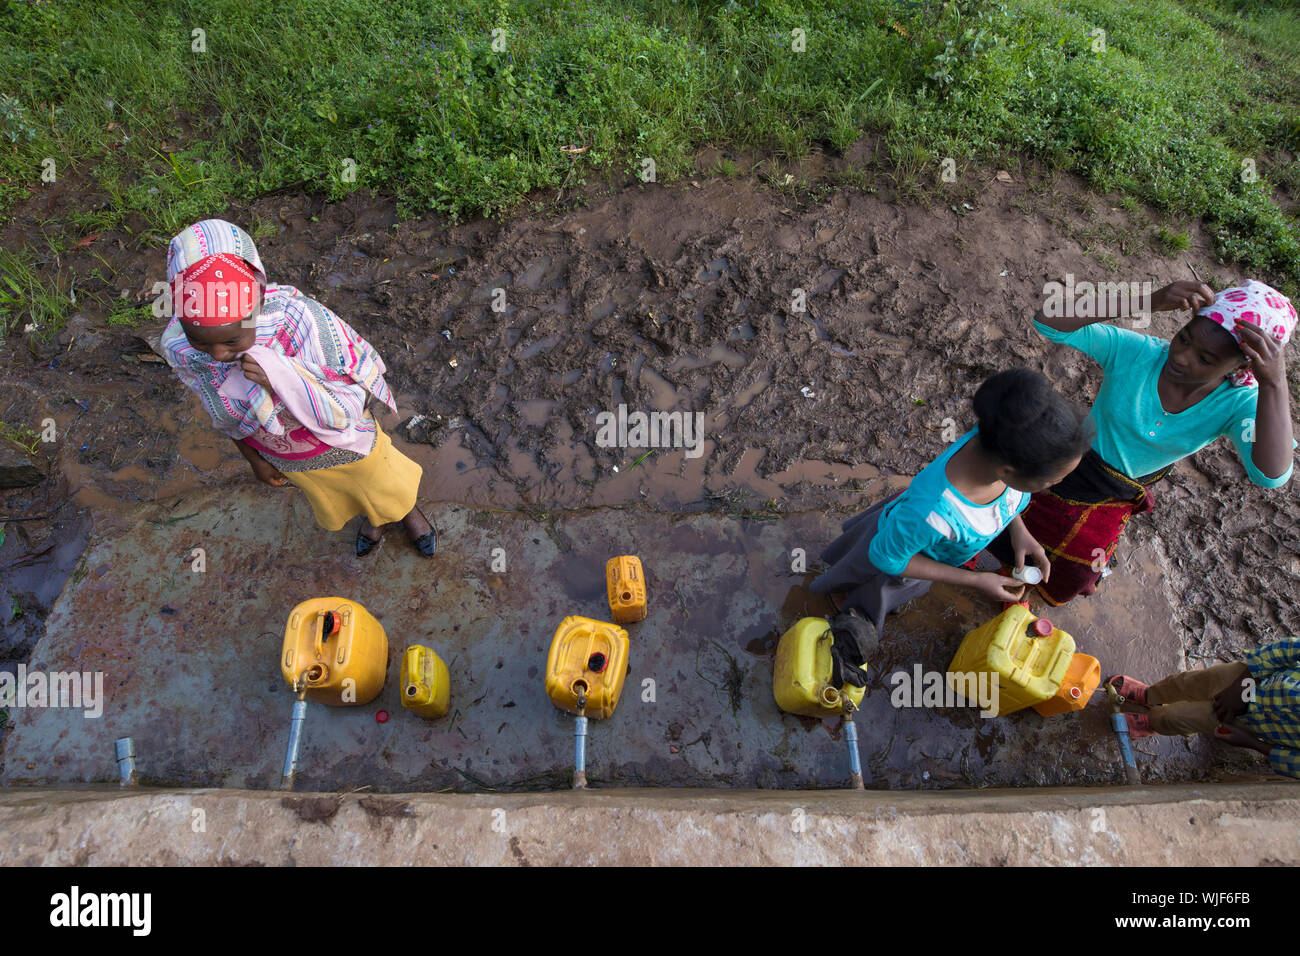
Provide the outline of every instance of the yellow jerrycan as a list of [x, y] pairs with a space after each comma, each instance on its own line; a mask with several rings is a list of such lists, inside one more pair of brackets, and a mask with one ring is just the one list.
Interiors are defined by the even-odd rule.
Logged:
[[450, 699], [450, 678], [448, 666], [431, 648], [420, 645], [411, 645], [404, 652], [401, 669], [401, 701], [403, 707], [421, 717], [434, 718], [445, 716], [449, 709]]
[[579, 715], [579, 697], [585, 697], [585, 716], [602, 719], [612, 715], [619, 700], [628, 668], [629, 637], [627, 631], [616, 625], [578, 616], [569, 616], [564, 619], [556, 630], [548, 657], [546, 676], [546, 692], [557, 708]]
[[830, 649], [834, 641], [829, 620], [821, 617], [808, 617], [800, 620], [782, 635], [778, 645], [774, 668], [774, 696], [779, 707], [787, 712], [803, 716], [824, 718], [843, 715], [845, 697], [850, 700], [854, 709], [860, 706], [867, 688], [845, 684], [839, 688], [831, 687], [832, 663]]
[[1053, 626], [1048, 619], [1036, 617], [1023, 605], [1012, 605], [996, 617], [967, 634], [949, 666], [947, 679], [950, 686], [960, 694], [970, 684], [954, 675], [986, 673], [996, 675], [998, 684], [997, 717], [1049, 700], [1055, 695], [1063, 682], [1075, 653], [1075, 642], [1071, 635]]
[[613, 620], [619, 624], [635, 623], [647, 618], [647, 591], [641, 562], [638, 556], [624, 555], [610, 559], [606, 566], [607, 594]]
[[381, 692], [386, 677], [388, 642], [382, 625], [359, 603], [338, 597], [310, 599], [296, 606], [290, 613], [286, 627], [281, 656], [282, 676], [292, 689], [304, 692], [307, 700], [333, 706], [355, 706], [367, 704]]

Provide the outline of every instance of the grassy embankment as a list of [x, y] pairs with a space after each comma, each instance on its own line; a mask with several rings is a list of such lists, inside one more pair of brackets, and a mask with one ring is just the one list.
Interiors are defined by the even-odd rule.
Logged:
[[[39, 338], [55, 332], [71, 309], [98, 305], [111, 323], [140, 318], [116, 302], [108, 261], [85, 276], [59, 274], [55, 256], [84, 236], [125, 225], [160, 245], [183, 224], [271, 190], [300, 188], [337, 198], [362, 187], [397, 196], [405, 214], [435, 209], [452, 217], [507, 214], [528, 191], [578, 182], [595, 170], [641, 172], [643, 157], [655, 160], [659, 182], [672, 181], [702, 144], [768, 150], [780, 161], [816, 147], [842, 150], [866, 132], [882, 136], [888, 175], [916, 193], [933, 189], [942, 157], [953, 157], [958, 168], [1030, 157], [1167, 211], [1174, 225], [1147, 238], [1172, 254], [1187, 243], [1177, 221], [1203, 219], [1215, 234], [1220, 254], [1277, 277], [1288, 293], [1300, 292], [1300, 223], [1276, 199], [1300, 186], [1300, 16], [1287, 3], [1262, 0], [1057, 0], [914, 2], [903, 0], [663, 0], [455, 0], [296, 0], [272, 3], [113, 0], [92, 4], [49, 1], [0, 6], [0, 214], [9, 216], [32, 190], [52, 188], [40, 178], [46, 160], [87, 199], [0, 255], [0, 337], [33, 325]], [[805, 50], [794, 51], [795, 30], [804, 30]], [[492, 30], [500, 28], [505, 45], [494, 51]], [[276, 227], [248, 222], [256, 237]]]

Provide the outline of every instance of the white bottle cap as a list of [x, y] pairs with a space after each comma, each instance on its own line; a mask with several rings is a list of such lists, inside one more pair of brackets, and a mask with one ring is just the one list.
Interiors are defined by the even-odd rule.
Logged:
[[1024, 567], [1013, 569], [1012, 573], [1012, 577], [1028, 585], [1036, 585], [1042, 581], [1042, 573], [1040, 569], [1034, 566], [1028, 565]]

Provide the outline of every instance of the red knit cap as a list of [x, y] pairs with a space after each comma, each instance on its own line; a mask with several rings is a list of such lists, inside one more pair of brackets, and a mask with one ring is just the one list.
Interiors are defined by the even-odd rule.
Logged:
[[250, 315], [257, 300], [258, 281], [251, 267], [243, 258], [224, 253], [202, 257], [173, 279], [173, 312], [185, 323], [204, 326], [214, 326], [240, 322]]

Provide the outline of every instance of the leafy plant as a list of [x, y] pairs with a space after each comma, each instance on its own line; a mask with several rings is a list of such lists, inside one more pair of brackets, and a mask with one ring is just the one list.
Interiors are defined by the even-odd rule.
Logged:
[[[14, 425], [0, 420], [0, 439], [8, 440], [24, 450], [29, 454], [35, 454], [37, 448], [41, 442], [41, 435], [33, 429], [26, 425]], [[0, 532], [0, 544], [3, 540], [2, 532]]]

